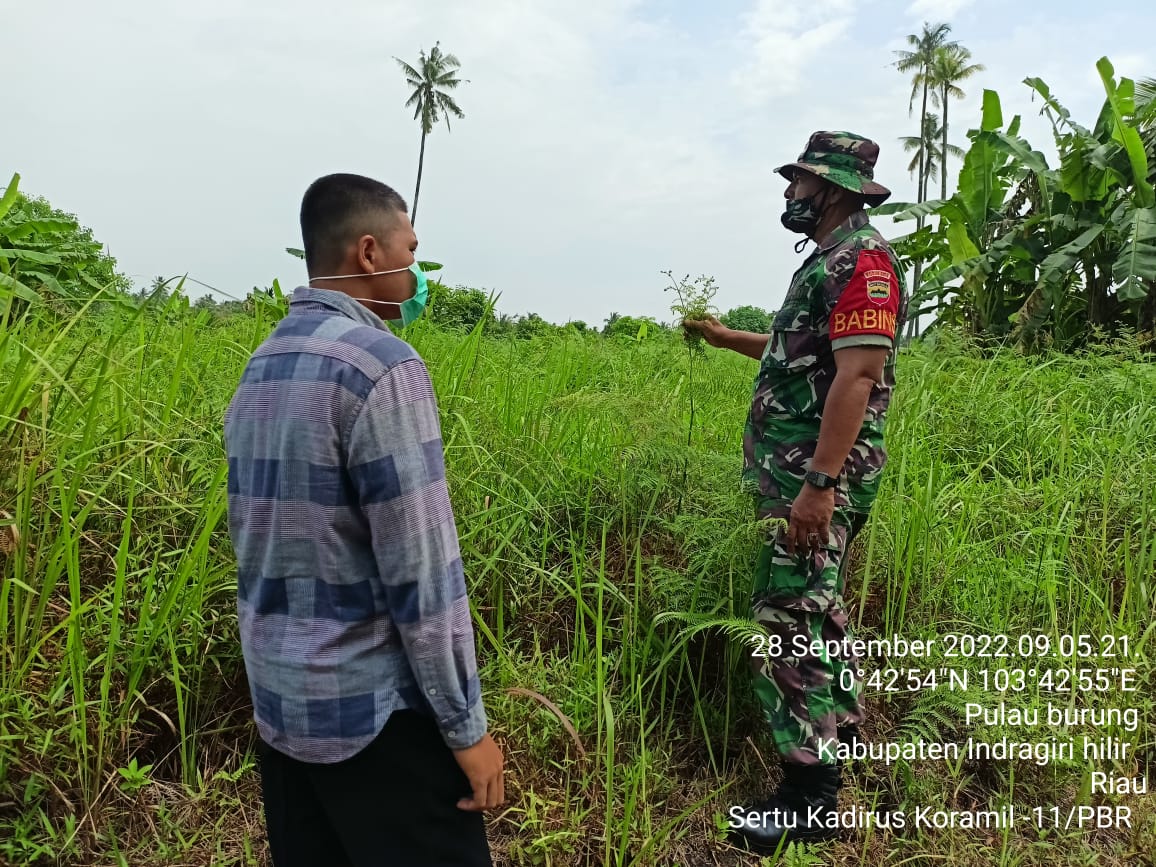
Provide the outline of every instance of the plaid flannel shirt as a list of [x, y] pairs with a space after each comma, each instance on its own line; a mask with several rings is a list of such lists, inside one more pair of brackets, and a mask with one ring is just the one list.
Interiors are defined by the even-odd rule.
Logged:
[[444, 469], [444, 458], [435, 398], [426, 366], [413, 348], [390, 332], [381, 320], [344, 293], [301, 286], [294, 292], [288, 314], [250, 358], [225, 416], [229, 528], [238, 563], [238, 610], [241, 642], [259, 734], [271, 747], [302, 761], [328, 763], [350, 758], [375, 738], [395, 709], [410, 708], [432, 714], [449, 748], [473, 746], [486, 732], [469, 606]]

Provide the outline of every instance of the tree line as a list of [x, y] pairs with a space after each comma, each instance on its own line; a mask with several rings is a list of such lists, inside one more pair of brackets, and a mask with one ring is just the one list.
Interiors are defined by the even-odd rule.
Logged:
[[[915, 222], [915, 230], [893, 242], [910, 277], [912, 328], [922, 315], [934, 316], [932, 327], [954, 326], [981, 340], [1013, 343], [1025, 349], [1078, 346], [1099, 335], [1138, 332], [1150, 345], [1156, 332], [1156, 80], [1120, 79], [1106, 57], [1097, 66], [1105, 92], [1104, 105], [1092, 124], [1079, 124], [1042, 79], [1025, 78], [1051, 124], [1059, 163], [1055, 166], [1019, 134], [1019, 117], [1005, 124], [998, 94], [985, 90], [979, 127], [968, 130], [967, 150], [949, 141], [950, 102], [966, 96], [960, 85], [983, 69], [967, 48], [950, 38], [950, 24], [924, 24], [921, 33], [910, 34], [894, 65], [911, 78], [909, 114], [919, 106], [919, 133], [901, 138], [918, 184], [915, 203], [888, 203], [873, 212]], [[0, 197], [0, 313], [38, 303], [86, 302], [97, 291], [125, 297], [132, 289], [112, 259], [75, 218], [19, 191], [17, 174]], [[481, 323], [491, 334], [530, 337], [566, 332], [646, 339], [670, 327], [651, 318], [613, 314], [598, 328], [576, 321], [556, 326], [534, 312], [516, 317], [496, 312], [489, 296], [477, 289], [434, 284], [429, 317], [444, 328], [472, 328]], [[419, 122], [421, 137], [412, 213], [416, 220], [427, 138], [439, 121], [465, 117], [453, 94], [462, 82], [459, 60], [436, 45], [413, 65], [396, 58], [411, 89], [406, 104]], [[219, 302], [205, 295], [191, 306], [227, 314], [279, 302], [279, 290], [254, 288], [244, 300]], [[719, 317], [730, 327], [766, 333], [771, 316], [760, 308], [743, 305]], [[166, 301], [175, 284], [160, 279], [134, 297], [137, 303]], [[962, 161], [951, 196], [949, 157]], [[939, 181], [938, 198], [930, 198], [934, 181]]]

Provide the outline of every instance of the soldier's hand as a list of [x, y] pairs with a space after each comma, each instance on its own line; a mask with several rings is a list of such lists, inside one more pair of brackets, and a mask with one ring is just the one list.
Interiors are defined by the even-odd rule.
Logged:
[[785, 541], [786, 548], [793, 556], [796, 552], [809, 556], [826, 546], [829, 540], [830, 524], [834, 510], [834, 488], [820, 489], [808, 484], [804, 484], [798, 496], [793, 500]]
[[726, 339], [730, 329], [713, 316], [709, 316], [705, 319], [700, 320], [688, 319], [683, 320], [682, 324], [685, 329], [699, 331], [708, 344], [716, 348], [725, 347]]

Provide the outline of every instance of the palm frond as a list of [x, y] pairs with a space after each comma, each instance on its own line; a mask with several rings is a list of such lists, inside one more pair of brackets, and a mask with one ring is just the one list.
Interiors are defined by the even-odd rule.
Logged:
[[438, 93], [436, 97], [440, 108], [447, 116], [451, 114], [455, 117], [460, 119], [465, 117], [464, 113], [456, 103], [452, 97], [447, 94], [442, 93]]
[[922, 67], [923, 63], [922, 56], [915, 52], [902, 50], [894, 52], [900, 57], [893, 64], [899, 71], [905, 73]]
[[419, 120], [423, 133], [429, 135], [437, 123], [444, 118], [449, 129], [451, 115], [457, 118], [464, 118], [464, 113], [448, 92], [456, 89], [463, 81], [457, 77], [456, 70], [460, 68], [460, 61], [455, 55], [442, 53], [439, 41], [427, 52], [421, 49], [416, 67], [398, 58], [394, 58], [405, 73], [409, 85], [414, 88], [405, 105], [414, 108], [414, 119]]
[[958, 43], [950, 43], [936, 48], [929, 63], [928, 72], [932, 86], [939, 91], [936, 95], [936, 104], [941, 104], [943, 96], [942, 91], [946, 88], [948, 97], [962, 99], [966, 95], [956, 84], [966, 80], [985, 69], [982, 64], [970, 63], [971, 51]]
[[894, 64], [900, 72], [916, 72], [912, 82], [912, 89], [909, 101], [909, 115], [913, 110], [916, 97], [922, 87], [931, 82], [927, 77], [937, 49], [957, 43], [947, 41], [947, 35], [951, 30], [950, 24], [944, 23], [934, 25], [924, 22], [921, 34], [907, 34], [906, 39], [912, 50], [900, 50], [895, 52], [898, 57]]
[[1154, 173], [1156, 173], [1156, 79], [1149, 78], [1137, 81], [1135, 85], [1135, 93], [1137, 124]]
[[412, 85], [416, 81], [421, 81], [421, 75], [415, 68], [405, 61], [394, 56], [394, 59], [399, 65]]
[[1138, 103], [1146, 104], [1156, 100], [1156, 79], [1152, 78], [1147, 78], [1136, 81], [1135, 86], [1135, 94]]
[[422, 127], [425, 134], [430, 134], [440, 119], [440, 114], [438, 105], [436, 99], [429, 99], [423, 103], [421, 116], [422, 120]]

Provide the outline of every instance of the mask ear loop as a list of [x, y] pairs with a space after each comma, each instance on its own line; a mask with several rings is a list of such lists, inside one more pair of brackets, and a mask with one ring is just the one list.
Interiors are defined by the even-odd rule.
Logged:
[[[312, 286], [312, 281], [317, 280], [348, 279], [363, 277], [368, 277], [398, 273], [411, 270], [411, 265], [404, 268], [383, 271], [373, 272], [365, 274], [336, 275], [320, 277], [312, 277], [309, 281], [308, 288], [322, 288]], [[395, 306], [400, 310], [403, 302], [387, 301], [365, 298], [358, 296], [348, 296], [356, 301], [365, 301], [370, 303]], [[415, 284], [415, 296], [417, 288]]]

